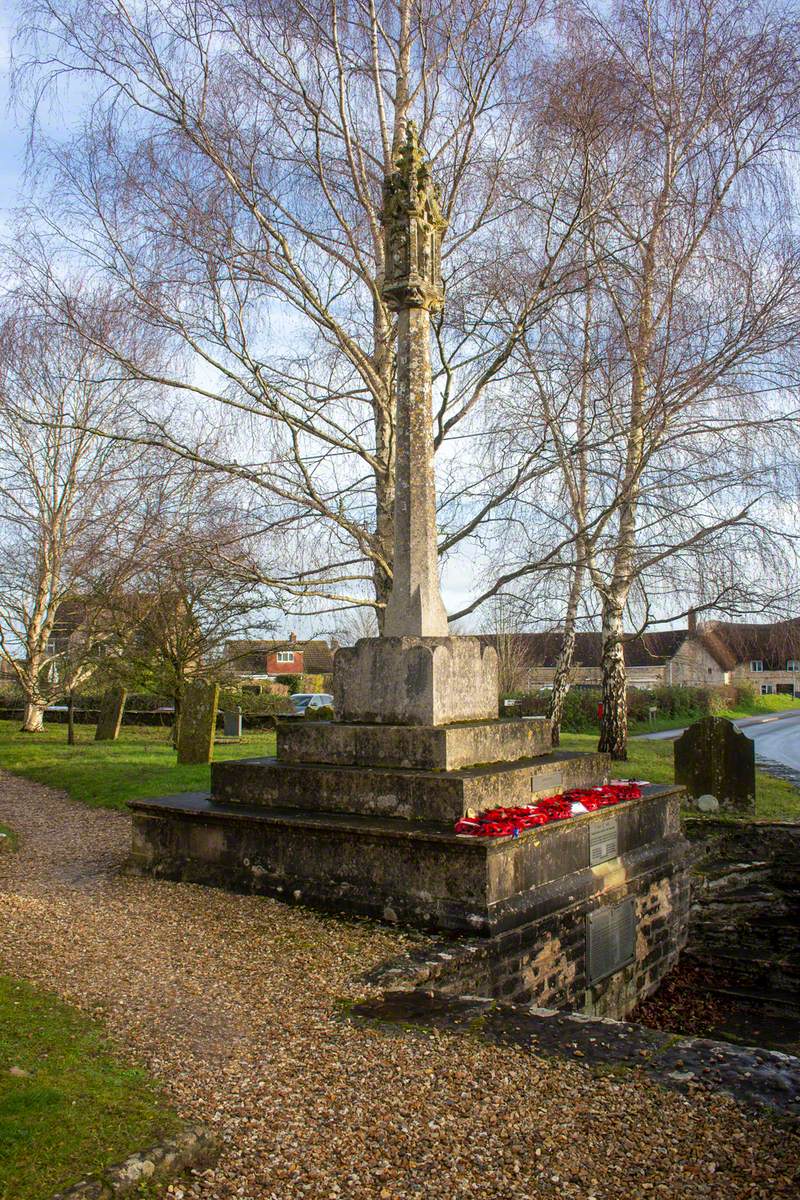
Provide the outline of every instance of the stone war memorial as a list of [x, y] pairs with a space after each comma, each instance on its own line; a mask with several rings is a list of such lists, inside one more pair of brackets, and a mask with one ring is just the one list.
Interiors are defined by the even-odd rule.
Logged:
[[755, 744], [728, 719], [717, 717], [706, 717], [689, 727], [674, 743], [675, 781], [685, 786], [690, 797], [697, 802], [701, 810], [716, 811], [716, 807], [734, 813], [751, 816], [755, 814]]
[[604, 754], [553, 751], [548, 724], [541, 718], [499, 718], [497, 651], [475, 637], [450, 635], [439, 583], [436, 542], [429, 317], [443, 302], [439, 252], [445, 227], [434, 182], [412, 124], [384, 188], [385, 302], [396, 315], [397, 348], [395, 553], [393, 586], [381, 635], [337, 651], [334, 662], [335, 722], [278, 722], [277, 757], [214, 763], [210, 796], [177, 796], [133, 802], [133, 863], [138, 869], [164, 877], [270, 894], [284, 899], [438, 931], [471, 948], [481, 969], [469, 981], [470, 990], [511, 1000], [622, 1017], [674, 964], [685, 941], [688, 910], [687, 846], [679, 825], [680, 788], [643, 786], [634, 799], [592, 812], [578, 804], [576, 815], [502, 836], [469, 836], [454, 827], [499, 806], [527, 806], [570, 790], [607, 783], [610, 763]]

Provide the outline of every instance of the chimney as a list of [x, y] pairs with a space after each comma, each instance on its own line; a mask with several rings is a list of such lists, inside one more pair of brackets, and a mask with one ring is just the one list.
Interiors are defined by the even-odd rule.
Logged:
[[697, 618], [695, 609], [690, 609], [687, 615], [688, 631], [689, 636], [693, 636], [696, 635], [697, 629]]
[[290, 644], [294, 645], [297, 641], [297, 636], [295, 632], [290, 632], [289, 639]]

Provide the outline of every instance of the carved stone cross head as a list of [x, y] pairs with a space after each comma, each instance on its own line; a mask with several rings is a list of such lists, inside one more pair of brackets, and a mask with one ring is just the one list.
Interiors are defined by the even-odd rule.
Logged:
[[397, 311], [404, 308], [440, 309], [444, 302], [444, 289], [441, 277], [441, 239], [447, 224], [441, 212], [439, 192], [431, 177], [430, 166], [423, 152], [414, 121], [408, 121], [406, 129], [406, 137], [395, 159], [395, 170], [384, 180], [382, 221], [384, 229], [385, 268], [382, 295], [390, 309]]

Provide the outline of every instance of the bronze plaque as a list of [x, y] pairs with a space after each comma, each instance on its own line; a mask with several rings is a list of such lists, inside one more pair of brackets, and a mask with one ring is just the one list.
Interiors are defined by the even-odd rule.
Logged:
[[587, 973], [589, 985], [595, 983], [632, 962], [635, 956], [635, 934], [636, 930], [634, 898], [630, 897], [616, 905], [606, 905], [587, 915]]

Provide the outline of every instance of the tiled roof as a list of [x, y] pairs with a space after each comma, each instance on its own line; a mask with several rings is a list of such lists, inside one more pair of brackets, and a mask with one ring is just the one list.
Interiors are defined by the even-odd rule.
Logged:
[[[637, 637], [628, 636], [624, 644], [624, 655], [626, 667], [645, 667], [664, 666], [677, 654], [686, 639], [690, 636], [688, 630], [684, 629], [649, 632]], [[559, 629], [543, 633], [521, 633], [512, 635], [524, 648], [527, 667], [555, 667], [564, 634]], [[600, 632], [579, 632], [576, 637], [573, 661], [575, 666], [600, 668], [602, 656], [602, 636]], [[722, 652], [699, 638], [701, 642], [716, 661], [723, 667]], [[484, 635], [486, 641], [495, 641], [494, 635]]]
[[729, 660], [731, 669], [738, 663], [748, 663], [753, 660], [762, 660], [765, 670], [785, 670], [787, 661], [793, 659], [800, 661], [800, 617], [785, 621], [770, 623], [741, 623], [716, 621], [705, 623], [700, 631], [701, 640], [712, 640], [723, 649]]

